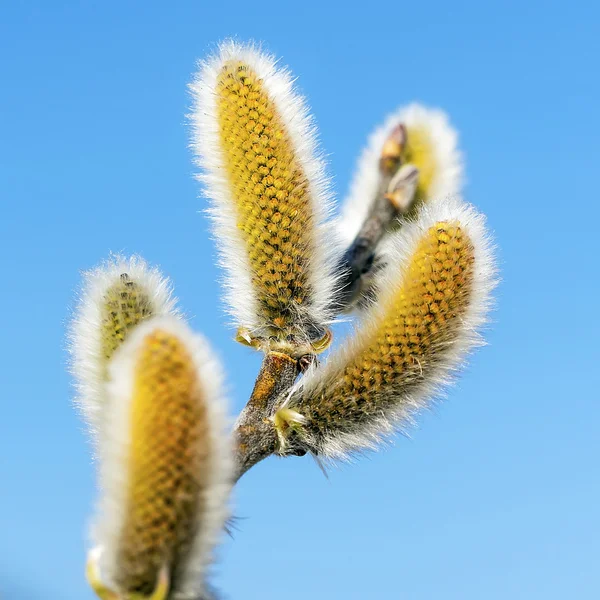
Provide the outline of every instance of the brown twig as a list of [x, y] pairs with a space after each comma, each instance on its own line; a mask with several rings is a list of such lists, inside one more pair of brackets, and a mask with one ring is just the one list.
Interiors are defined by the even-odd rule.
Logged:
[[275, 401], [286, 393], [293, 385], [301, 367], [300, 361], [280, 352], [268, 352], [265, 356], [252, 393], [250, 399], [238, 418], [234, 428], [234, 432], [236, 447], [236, 469], [235, 480], [239, 479], [247, 470], [274, 452], [277, 444], [277, 436], [273, 424], [269, 419], [273, 414]]
[[418, 169], [411, 165], [401, 165], [401, 156], [408, 137], [404, 125], [399, 125], [392, 130], [384, 144], [379, 163], [380, 180], [375, 200], [371, 204], [370, 210], [360, 230], [340, 261], [340, 270], [344, 273], [336, 303], [341, 312], [352, 306], [360, 292], [362, 278], [370, 271], [373, 264], [377, 247], [383, 237], [392, 227], [398, 218], [406, 214], [412, 208], [418, 177]]

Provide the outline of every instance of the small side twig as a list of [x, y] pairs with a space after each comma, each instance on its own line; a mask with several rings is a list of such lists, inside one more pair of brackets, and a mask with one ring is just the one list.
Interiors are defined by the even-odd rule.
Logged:
[[418, 179], [418, 169], [412, 165], [401, 165], [401, 155], [407, 139], [406, 129], [403, 125], [399, 125], [392, 130], [384, 144], [379, 163], [380, 180], [375, 200], [360, 230], [340, 261], [340, 269], [344, 274], [336, 301], [341, 311], [348, 309], [353, 303], [360, 291], [361, 279], [370, 271], [374, 261], [376, 249], [381, 239], [399, 217], [407, 213], [412, 206]]

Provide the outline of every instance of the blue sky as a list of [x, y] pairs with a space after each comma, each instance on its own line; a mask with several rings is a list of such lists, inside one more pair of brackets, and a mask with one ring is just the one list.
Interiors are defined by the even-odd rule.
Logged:
[[93, 468], [83, 428], [70, 403], [70, 380], [65, 371], [64, 331], [81, 269], [90, 268], [113, 251], [139, 252], [173, 278], [181, 303], [217, 348], [228, 370], [232, 411], [240, 410], [250, 392], [259, 357], [234, 343], [225, 324], [211, 242], [193, 174], [185, 115], [190, 102], [186, 88], [196, 64], [224, 36], [260, 40], [294, 70], [317, 118], [338, 197], [344, 195], [358, 153], [370, 129], [398, 105], [415, 100], [446, 109], [459, 131], [467, 162], [467, 198], [487, 214], [498, 245], [502, 279], [488, 347], [479, 352], [446, 402], [422, 418], [410, 440], [401, 438], [390, 448], [332, 472], [327, 480], [310, 459], [271, 459], [255, 468], [240, 483], [234, 495], [240, 530], [220, 548], [214, 581], [231, 600], [268, 599], [533, 600], [600, 598], [599, 351], [598, 194], [599, 87], [597, 73], [599, 9], [591, 2], [458, 2], [337, 4], [320, 1], [239, 3], [15, 0], [0, 7], [0, 270], [1, 392], [0, 447], [0, 597], [9, 600], [91, 600], [83, 575], [87, 528], [95, 497]]

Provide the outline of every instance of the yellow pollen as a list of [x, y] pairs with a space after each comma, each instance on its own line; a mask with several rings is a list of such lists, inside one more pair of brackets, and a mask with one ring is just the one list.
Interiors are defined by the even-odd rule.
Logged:
[[262, 81], [251, 67], [241, 61], [229, 61], [223, 67], [217, 79], [217, 107], [221, 144], [239, 229], [246, 247], [252, 273], [252, 283], [256, 293], [261, 314], [281, 338], [297, 328], [297, 307], [310, 300], [311, 291], [308, 279], [308, 261], [315, 247], [312, 231], [314, 216], [310, 198], [308, 181], [298, 159], [290, 137], [273, 101], [269, 96]]
[[423, 380], [436, 361], [456, 340], [462, 324], [461, 320], [469, 305], [473, 274], [474, 250], [470, 240], [457, 222], [438, 222], [424, 233], [406, 269], [401, 286], [382, 297], [383, 307], [378, 323], [362, 338], [362, 345], [334, 379], [336, 383], [321, 392], [318, 398], [301, 398], [291, 406], [307, 418], [306, 430], [318, 439], [329, 431], [342, 432], [350, 430], [361, 422], [382, 414], [401, 403], [401, 395]]
[[135, 365], [133, 395], [130, 408], [130, 445], [127, 464], [127, 496], [123, 529], [119, 541], [117, 583], [123, 592], [149, 595], [153, 591], [162, 568], [174, 569], [173, 577], [177, 578], [177, 567], [185, 558], [193, 539], [196, 526], [195, 517], [199, 509], [201, 473], [208, 447], [201, 444], [208, 439], [207, 417], [193, 361], [184, 344], [173, 334], [156, 329], [144, 339]]
[[106, 364], [134, 326], [151, 316], [154, 310], [149, 294], [125, 273], [120, 276], [119, 282], [110, 287], [106, 292], [103, 299], [101, 332], [102, 346], [102, 355]]
[[431, 139], [430, 133], [426, 128], [420, 127], [407, 127], [407, 137], [405, 146], [402, 153], [402, 164], [410, 163], [419, 169], [418, 185], [415, 193], [416, 205], [421, 201], [426, 201], [430, 199], [430, 193], [432, 184], [435, 178], [438, 174], [439, 165], [437, 163], [435, 153], [435, 141]]

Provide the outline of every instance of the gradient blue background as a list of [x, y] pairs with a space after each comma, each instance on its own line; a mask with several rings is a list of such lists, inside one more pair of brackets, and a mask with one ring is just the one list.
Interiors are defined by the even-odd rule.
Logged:
[[590, 600], [600, 598], [600, 479], [598, 469], [600, 412], [598, 355], [600, 276], [598, 265], [599, 11], [591, 2], [366, 2], [361, 6], [322, 2], [95, 2], [47, 0], [5, 1], [0, 9], [0, 405], [0, 597], [4, 600], [91, 600], [83, 575], [87, 525], [95, 497], [93, 468], [83, 428], [70, 403], [70, 380], [65, 371], [64, 331], [81, 269], [91, 268], [111, 251], [139, 252], [170, 275], [195, 327], [208, 334], [226, 364], [234, 411], [243, 407], [258, 367], [258, 356], [235, 344], [224, 322], [214, 256], [191, 163], [185, 114], [190, 102], [186, 89], [196, 62], [225, 36], [262, 40], [292, 68], [317, 117], [338, 195], [344, 195], [359, 150], [371, 128], [399, 104], [417, 100], [446, 109], [460, 133], [470, 179], [465, 195], [486, 213], [498, 244], [502, 278], [489, 346], [480, 351], [446, 403], [421, 419], [411, 441], [400, 437], [392, 448], [331, 472], [328, 481], [310, 459], [268, 460], [243, 479], [234, 495], [240, 530], [220, 548], [215, 582], [231, 600], [384, 599], [431, 600]]

